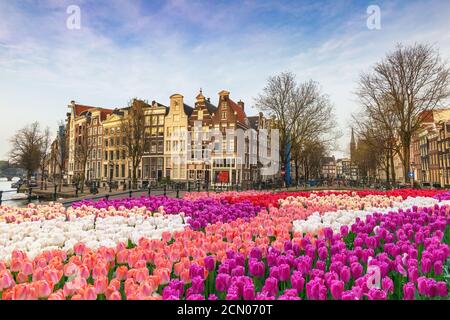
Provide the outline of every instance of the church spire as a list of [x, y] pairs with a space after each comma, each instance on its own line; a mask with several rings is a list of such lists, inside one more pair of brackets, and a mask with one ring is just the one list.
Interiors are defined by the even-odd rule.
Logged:
[[356, 142], [354, 132], [354, 130], [352, 126], [351, 133], [350, 150], [350, 155], [352, 163], [354, 161], [354, 157], [356, 149]]

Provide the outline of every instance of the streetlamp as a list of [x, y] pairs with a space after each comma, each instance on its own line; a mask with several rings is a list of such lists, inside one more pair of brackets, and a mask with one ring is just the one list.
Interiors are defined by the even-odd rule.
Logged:
[[109, 161], [109, 189], [109, 193], [113, 192], [112, 191], [112, 183], [113, 167], [114, 163], [111, 161]]
[[411, 182], [411, 187], [414, 188], [414, 184], [415, 170], [416, 165], [415, 162], [412, 162], [411, 165], [411, 170], [410, 174]]

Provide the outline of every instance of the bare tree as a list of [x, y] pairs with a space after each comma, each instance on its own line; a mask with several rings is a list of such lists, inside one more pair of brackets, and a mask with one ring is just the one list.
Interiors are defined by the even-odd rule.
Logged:
[[50, 131], [48, 127], [42, 132], [41, 141], [40, 162], [40, 173], [41, 177], [40, 182], [40, 189], [42, 190], [44, 187], [44, 182], [46, 188], [46, 179], [47, 181], [46, 172], [46, 168], [49, 162], [50, 155], [49, 153], [51, 144], [51, 140]]
[[90, 123], [90, 119], [89, 115], [86, 115], [86, 123], [79, 127], [78, 135], [75, 140], [74, 156], [75, 164], [78, 168], [79, 173], [77, 179], [80, 185], [80, 190], [82, 194], [84, 191], [84, 187], [86, 179], [86, 172], [88, 160], [90, 158], [92, 151], [96, 145], [93, 142], [88, 136], [88, 124]]
[[[297, 84], [294, 73], [286, 72], [269, 78], [268, 82], [263, 91], [256, 99], [256, 106], [261, 110], [268, 113], [271, 116], [275, 117], [280, 134], [280, 156], [285, 167], [286, 167], [290, 152], [294, 155], [294, 160], [298, 165], [302, 146], [307, 142], [323, 140], [324, 144], [327, 139], [325, 136], [335, 128], [334, 119], [332, 115], [333, 107], [330, 103], [328, 97], [322, 93], [318, 83], [311, 80], [303, 83]], [[298, 169], [296, 169], [296, 174], [298, 179]], [[290, 146], [291, 150], [285, 150]], [[296, 164], [296, 168], [300, 167]]]
[[394, 52], [389, 53], [381, 62], [377, 63], [369, 73], [363, 73], [360, 78], [357, 94], [361, 103], [371, 116], [380, 118], [387, 109], [394, 122], [395, 137], [399, 140], [400, 148], [399, 155], [403, 165], [404, 177], [406, 183], [410, 164], [410, 148], [412, 136], [420, 127], [422, 116], [425, 112], [429, 112], [441, 107], [450, 95], [449, 85], [450, 81], [450, 70], [441, 59], [438, 51], [429, 45], [416, 44], [411, 46], [404, 46], [399, 44]]
[[9, 154], [10, 162], [15, 165], [27, 171], [27, 180], [29, 181], [36, 170], [38, 170], [40, 165], [40, 161], [42, 158], [42, 148], [44, 137], [38, 121], [26, 126], [18, 131], [10, 140], [11, 146], [11, 150]]
[[131, 169], [133, 188], [137, 188], [137, 182], [138, 178], [137, 173], [139, 165], [140, 166], [145, 149], [145, 119], [144, 108], [149, 105], [141, 100], [134, 98], [129, 104], [128, 111], [121, 120], [121, 132], [124, 146], [128, 157], [131, 163]]
[[65, 163], [67, 155], [66, 150], [66, 134], [64, 122], [60, 121], [58, 125], [58, 131], [57, 136], [52, 145], [51, 156], [51, 160], [50, 158], [53, 174], [53, 178], [54, 184], [58, 179], [58, 187], [59, 191], [61, 191], [63, 175], [64, 173]]

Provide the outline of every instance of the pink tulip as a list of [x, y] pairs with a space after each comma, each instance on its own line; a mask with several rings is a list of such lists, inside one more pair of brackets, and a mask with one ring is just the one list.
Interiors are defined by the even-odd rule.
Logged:
[[97, 298], [97, 294], [95, 288], [93, 286], [89, 285], [85, 290], [84, 292], [83, 299], [86, 300], [96, 300]]
[[95, 278], [94, 285], [95, 291], [97, 295], [100, 294], [104, 294], [108, 285], [108, 278], [106, 277], [100, 277], [96, 279]]

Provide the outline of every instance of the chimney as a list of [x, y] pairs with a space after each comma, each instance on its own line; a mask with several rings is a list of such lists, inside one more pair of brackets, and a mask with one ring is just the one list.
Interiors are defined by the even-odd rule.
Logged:
[[244, 112], [245, 111], [244, 106], [244, 101], [243, 103], [240, 99], [238, 103], [238, 104], [241, 108]]
[[220, 100], [227, 100], [230, 94], [231, 93], [225, 90], [223, 90], [219, 92], [219, 97], [223, 98]]

